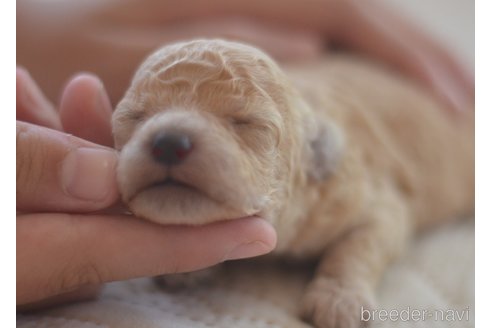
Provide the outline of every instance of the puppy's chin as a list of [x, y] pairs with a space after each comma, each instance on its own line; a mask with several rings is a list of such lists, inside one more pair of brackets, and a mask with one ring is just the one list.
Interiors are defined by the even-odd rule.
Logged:
[[157, 223], [164, 224], [177, 224], [200, 225], [222, 220], [239, 218], [256, 214], [243, 211], [231, 208], [211, 198], [201, 191], [189, 185], [177, 183], [160, 183], [150, 186], [137, 193], [128, 203], [131, 210], [138, 216]]

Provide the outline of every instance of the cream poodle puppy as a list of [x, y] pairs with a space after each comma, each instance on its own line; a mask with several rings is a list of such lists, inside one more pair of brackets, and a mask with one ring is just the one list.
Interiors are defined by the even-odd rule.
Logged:
[[302, 315], [319, 327], [360, 327], [362, 309], [374, 307], [374, 290], [388, 262], [400, 253], [414, 231], [445, 220], [472, 212], [474, 208], [474, 115], [471, 110], [464, 118], [456, 119], [417, 86], [383, 67], [347, 55], [333, 56], [320, 61], [281, 69], [272, 59], [254, 47], [220, 40], [199, 40], [167, 46], [152, 54], [139, 68], [127, 93], [117, 107], [113, 117], [113, 128], [116, 145], [121, 151], [118, 176], [123, 199], [137, 216], [163, 224], [204, 224], [219, 220], [258, 215], [272, 223], [279, 235], [275, 254], [305, 259], [320, 258], [318, 269], [301, 302]]

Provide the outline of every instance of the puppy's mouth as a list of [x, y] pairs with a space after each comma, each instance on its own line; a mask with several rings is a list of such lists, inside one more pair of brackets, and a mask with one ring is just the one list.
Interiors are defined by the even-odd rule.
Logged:
[[208, 198], [209, 200], [213, 200], [205, 192], [194, 185], [169, 176], [165, 178], [144, 186], [135, 192], [128, 200], [131, 201], [141, 194], [148, 192], [160, 192], [164, 194], [172, 193], [176, 195], [179, 194], [190, 193], [204, 197]]
[[252, 215], [254, 213], [235, 206], [231, 206], [226, 200], [222, 201], [216, 197], [209, 194], [206, 189], [192, 183], [170, 176], [163, 179], [150, 183], [136, 191], [127, 201], [130, 209], [136, 215], [158, 223], [175, 224], [187, 224], [200, 225], [228, 218], [233, 219]]
[[192, 185], [182, 181], [177, 180], [171, 177], [168, 177], [163, 180], [159, 181], [158, 181], [144, 188], [144, 189], [159, 188], [181, 188], [190, 189], [190, 191], [201, 192], [199, 189]]

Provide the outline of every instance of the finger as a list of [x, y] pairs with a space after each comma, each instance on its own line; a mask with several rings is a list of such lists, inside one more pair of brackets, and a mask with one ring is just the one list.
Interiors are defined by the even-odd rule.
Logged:
[[[356, 1], [348, 1], [345, 10], [341, 16], [345, 19], [339, 21], [338, 34], [334, 36], [343, 43], [360, 52], [387, 63], [419, 81], [451, 108], [457, 111], [463, 111], [470, 107], [473, 100], [468, 91], [474, 87], [469, 85], [468, 79], [464, 78], [462, 70], [457, 70], [456, 64], [452, 64], [442, 53], [435, 50], [437, 46], [429, 47], [430, 42], [419, 33], [401, 18], [395, 18], [394, 14], [388, 12], [382, 14], [379, 7]], [[382, 15], [385, 19], [381, 20]]]
[[189, 36], [185, 38], [197, 37], [202, 38], [225, 38], [234, 41], [245, 42], [256, 46], [264, 50], [277, 59], [282, 60], [311, 60], [321, 55], [324, 49], [324, 41], [322, 35], [311, 32], [306, 29], [296, 28], [290, 27], [286, 25], [279, 25], [272, 23], [268, 24], [260, 21], [244, 18], [223, 18], [212, 21], [208, 20], [195, 22], [189, 22], [182, 27], [182, 33]]
[[265, 254], [274, 248], [276, 241], [275, 231], [265, 220], [254, 217], [225, 221], [203, 226], [164, 226], [136, 219], [129, 216], [93, 216], [54, 214], [29, 214], [18, 217], [17, 222], [17, 304], [29, 303], [54, 295], [73, 290], [81, 286], [139, 277], [198, 270], [228, 260], [243, 258]]
[[103, 287], [102, 285], [88, 285], [66, 293], [61, 294], [48, 297], [42, 300], [20, 305], [16, 308], [17, 312], [23, 312], [36, 311], [52, 307], [58, 305], [72, 303], [77, 302], [88, 301], [96, 299], [99, 295]]
[[52, 105], [43, 94], [39, 88], [25, 69], [21, 67], [17, 67], [16, 72], [16, 114], [17, 120], [28, 122], [39, 125], [58, 130], [61, 130], [61, 123], [57, 113]]
[[115, 173], [117, 154], [111, 149], [100, 146], [67, 134], [27, 123], [17, 121], [16, 151], [16, 183], [17, 209], [21, 211], [64, 211], [87, 212], [106, 208], [117, 200], [118, 194]]
[[412, 40], [410, 42], [414, 44], [419, 44], [421, 49], [427, 49], [428, 52], [434, 54], [435, 58], [439, 58], [439, 60], [448, 70], [458, 77], [458, 80], [462, 82], [463, 86], [470, 97], [474, 98], [474, 73], [470, 70], [453, 55], [451, 51], [447, 50], [443, 45], [439, 44], [438, 40], [434, 40], [430, 37], [422, 30], [418, 26], [408, 23], [406, 19], [402, 17], [396, 12], [376, 1], [375, 5], [379, 5], [374, 10], [379, 11], [386, 19], [388, 25], [400, 26], [401, 34]]
[[101, 81], [94, 75], [84, 73], [78, 75], [69, 81], [62, 95], [60, 107], [60, 114], [61, 122], [65, 131], [79, 137], [102, 145], [109, 146], [113, 146], [113, 141], [111, 133], [111, 122], [112, 108], [107, 94]]
[[302, 59], [311, 59], [321, 54], [324, 47], [323, 35], [314, 33], [304, 28], [292, 28], [287, 25], [278, 25], [245, 18], [239, 19], [219, 18], [188, 21], [166, 25], [165, 29], [173, 33], [166, 33], [157, 25], [151, 29], [144, 29], [136, 31], [130, 35], [119, 30], [109, 30], [105, 33], [97, 36], [105, 42], [109, 42], [115, 46], [123, 48], [131, 46], [132, 53], [140, 53], [143, 57], [156, 48], [164, 44], [184, 39], [199, 38], [226, 38], [230, 40], [246, 42], [258, 46], [277, 58], [285, 60]]
[[[420, 30], [418, 26], [411, 24], [403, 17], [396, 12], [378, 2], [375, 2], [372, 10], [377, 12], [384, 17], [387, 25], [392, 26], [396, 26], [398, 31], [401, 36], [405, 36], [408, 44], [414, 45], [415, 48], [419, 49], [423, 57], [431, 57], [435, 59], [433, 65], [442, 68], [441, 82], [445, 84], [447, 80], [453, 80], [460, 85], [456, 86], [468, 96], [470, 101], [474, 101], [474, 80], [473, 73], [469, 70], [448, 50], [436, 40], [434, 40], [424, 31]], [[422, 75], [422, 80], [425, 80], [425, 75]], [[453, 95], [448, 96], [453, 98]]]

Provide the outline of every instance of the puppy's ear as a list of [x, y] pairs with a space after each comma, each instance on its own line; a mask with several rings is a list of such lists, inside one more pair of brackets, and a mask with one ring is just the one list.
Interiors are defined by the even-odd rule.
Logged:
[[315, 181], [322, 181], [327, 179], [335, 173], [343, 154], [344, 146], [343, 136], [341, 130], [332, 122], [324, 118], [314, 116], [306, 122], [307, 140], [307, 171], [308, 177]]

